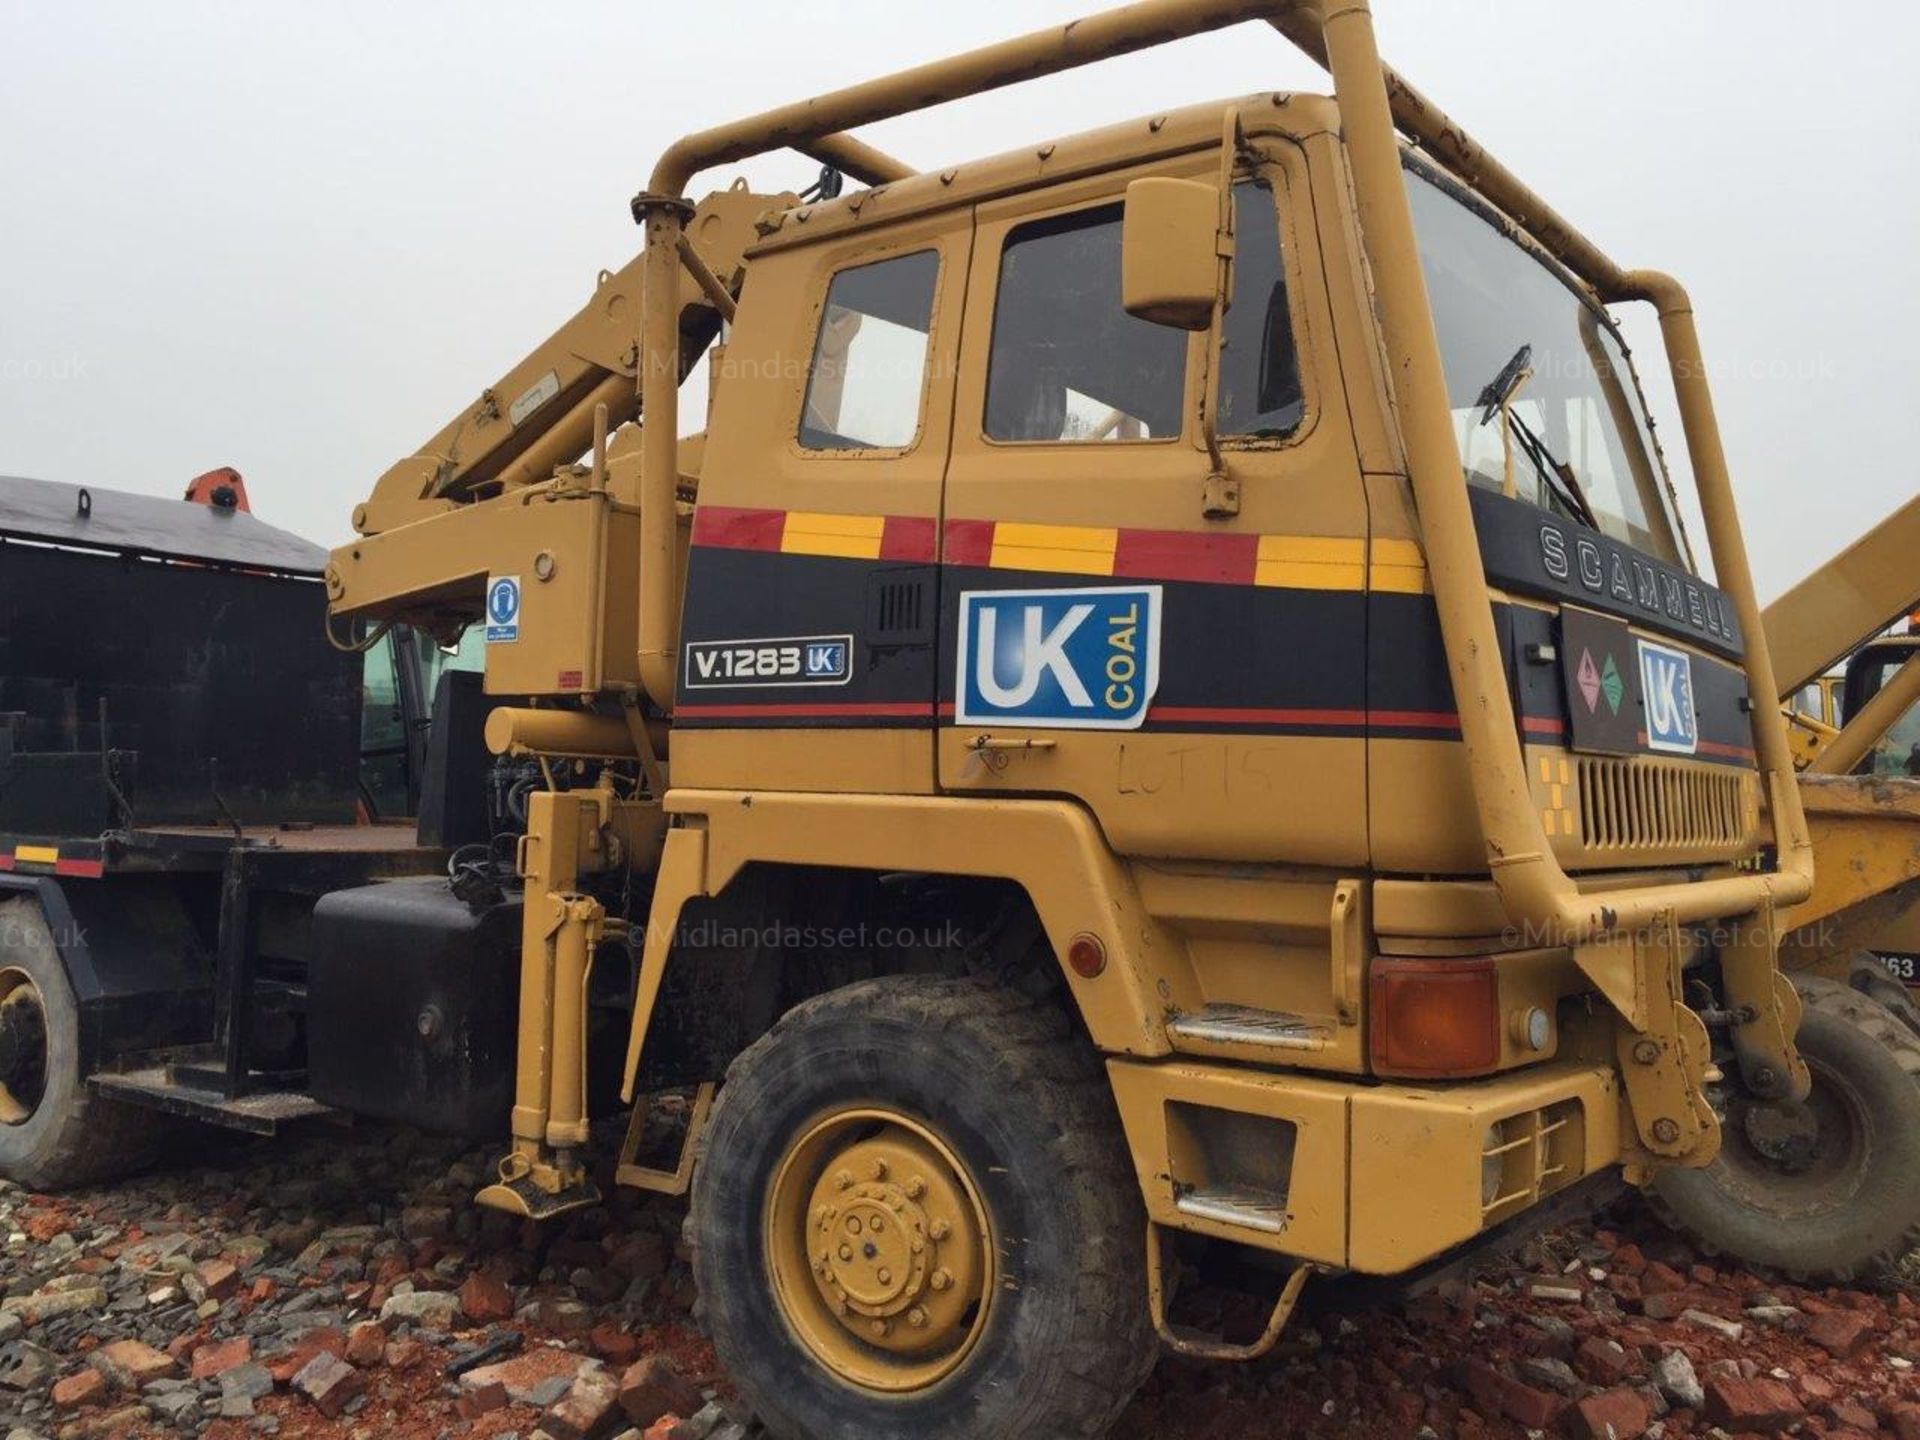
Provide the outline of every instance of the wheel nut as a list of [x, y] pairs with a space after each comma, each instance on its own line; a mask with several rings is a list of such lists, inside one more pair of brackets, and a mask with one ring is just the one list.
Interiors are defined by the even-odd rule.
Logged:
[[914, 1176], [909, 1179], [905, 1187], [905, 1192], [910, 1200], [918, 1200], [925, 1194], [926, 1188], [925, 1180], [918, 1176]]
[[878, 1338], [884, 1338], [890, 1331], [890, 1323], [884, 1320], [874, 1320], [870, 1328], [873, 1334]]
[[878, 1269], [876, 1273], [877, 1280], [883, 1285], [890, 1284], [892, 1279], [892, 1273], [890, 1269], [883, 1266]]
[[929, 1282], [935, 1291], [945, 1291], [953, 1285], [953, 1278], [948, 1270], [942, 1268], [936, 1270], [932, 1275]]
[[878, 1181], [886, 1179], [889, 1172], [889, 1168], [886, 1161], [882, 1159], [874, 1159], [869, 1168], [869, 1174], [873, 1180]]
[[837, 1189], [844, 1191], [851, 1188], [855, 1182], [855, 1178], [850, 1170], [842, 1169], [836, 1174], [835, 1181]]
[[935, 1219], [929, 1227], [929, 1235], [936, 1242], [944, 1241], [951, 1234], [951, 1228], [948, 1222], [943, 1219]]
[[925, 1328], [928, 1323], [928, 1317], [924, 1309], [915, 1306], [907, 1315], [908, 1323], [915, 1328]]
[[853, 1257], [853, 1251], [850, 1245], [843, 1244], [839, 1250], [839, 1256], [843, 1262], [850, 1262]]

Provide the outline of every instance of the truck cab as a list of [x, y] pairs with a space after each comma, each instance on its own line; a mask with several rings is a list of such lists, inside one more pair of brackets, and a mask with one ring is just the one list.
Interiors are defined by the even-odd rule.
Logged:
[[[1812, 858], [1775, 688], [1688, 296], [1670, 276], [1619, 267], [1379, 59], [1365, 6], [1154, 0], [683, 137], [632, 201], [647, 244], [572, 321], [376, 487], [327, 573], [334, 615], [484, 629], [488, 745], [539, 775], [486, 904], [520, 923], [511, 1144], [479, 1203], [538, 1219], [599, 1198], [588, 1158], [612, 1010], [625, 1022], [614, 1067], [628, 1124], [615, 1182], [691, 1195], [695, 1267], [720, 1355], [769, 1428], [787, 1437], [1098, 1435], [1163, 1345], [1221, 1359], [1266, 1354], [1314, 1274], [1415, 1275], [1626, 1181], [1652, 1182], [1684, 1224], [1739, 1211], [1746, 1258], [1786, 1266], [1812, 1233], [1837, 1272], [1891, 1252], [1916, 1220], [1920, 1098], [1889, 1056], [1848, 1047], [1778, 973], [1775, 912], [1810, 894]], [[875, 151], [848, 128], [1249, 19], [1264, 21], [1333, 73], [1332, 96], [1266, 93], [1169, 112], [983, 160], [921, 170]], [[483, 929], [452, 904], [372, 887], [321, 902], [326, 990], [345, 996], [374, 972], [402, 1014], [415, 949], [423, 987], [442, 984]], [[1754, 1140], [1854, 1111], [1809, 1097], [1853, 1068], [1899, 1141], [1787, 1227], [1764, 1186], [1725, 1184], [1721, 1153], [1776, 1163]], [[1656, 436], [1610, 305], [1658, 310], [1718, 583], [1705, 580], [1682, 531]], [[1255, 1263], [1271, 1319], [1250, 1345], [1195, 1334], [1177, 1320], [1178, 1259], [1208, 1249]], [[806, 193], [685, 195], [698, 172], [791, 144], [829, 169]], [[693, 1092], [679, 1163], [641, 1162], [649, 1095]], [[362, 1097], [406, 1094], [399, 1046], [342, 1079]], [[704, 431], [682, 436], [679, 383], [704, 355], [712, 387]]]

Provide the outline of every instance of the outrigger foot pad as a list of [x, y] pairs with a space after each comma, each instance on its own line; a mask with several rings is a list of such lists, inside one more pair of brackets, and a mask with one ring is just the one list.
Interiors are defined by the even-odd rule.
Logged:
[[530, 1175], [484, 1187], [476, 1197], [476, 1203], [537, 1221], [543, 1221], [567, 1212], [600, 1204], [602, 1196], [598, 1186], [586, 1179], [557, 1191], [548, 1191]]

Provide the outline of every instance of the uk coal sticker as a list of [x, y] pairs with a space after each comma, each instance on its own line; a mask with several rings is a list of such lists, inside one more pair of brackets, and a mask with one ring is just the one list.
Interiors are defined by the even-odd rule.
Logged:
[[1648, 747], [1655, 751], [1693, 755], [1698, 749], [1698, 725], [1692, 677], [1692, 658], [1687, 652], [1641, 639], [1638, 644]]
[[496, 576], [489, 581], [485, 599], [486, 617], [485, 639], [488, 644], [518, 641], [522, 592], [519, 578], [515, 576]]
[[1162, 590], [1158, 585], [971, 592], [961, 594], [956, 662], [956, 718], [963, 723], [1003, 722], [1038, 728], [1137, 729], [1143, 724], [1159, 680]]

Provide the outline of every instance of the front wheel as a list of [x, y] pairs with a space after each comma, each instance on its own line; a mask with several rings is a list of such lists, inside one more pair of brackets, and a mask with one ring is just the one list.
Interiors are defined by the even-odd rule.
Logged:
[[1652, 1200], [1665, 1219], [1709, 1249], [1785, 1272], [1796, 1279], [1844, 1283], [1886, 1271], [1920, 1242], [1920, 1092], [1910, 1071], [1916, 1057], [1902, 1025], [1866, 996], [1832, 982], [1804, 977], [1796, 981], [1806, 1005], [1796, 1043], [1812, 1075], [1812, 1092], [1801, 1104], [1773, 1104], [1741, 1095], [1728, 1109], [1720, 1156], [1706, 1169], [1666, 1171], [1656, 1180]]
[[694, 1267], [716, 1349], [743, 1396], [781, 1440], [1004, 1440], [1103, 1436], [1151, 1366], [1155, 1351], [1144, 1286], [1144, 1213], [1113, 1103], [1097, 1060], [1057, 1010], [998, 987], [967, 981], [899, 977], [862, 983], [800, 1005], [733, 1065], [712, 1117], [692, 1199]]

